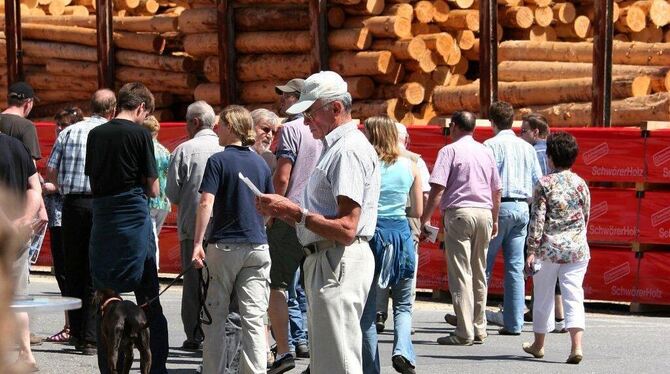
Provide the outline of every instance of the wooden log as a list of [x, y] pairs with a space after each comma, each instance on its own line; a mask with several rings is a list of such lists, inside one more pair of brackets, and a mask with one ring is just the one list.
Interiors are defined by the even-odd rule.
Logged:
[[311, 55], [307, 54], [266, 54], [264, 55], [242, 55], [238, 56], [237, 65], [237, 77], [240, 81], [271, 80], [286, 80], [296, 78], [305, 78], [311, 73]]
[[34, 9], [30, 9], [28, 15], [33, 16], [46, 16], [46, 12], [41, 8], [32, 8]]
[[201, 65], [189, 56], [172, 56], [158, 55], [146, 53], [140, 53], [135, 51], [121, 50], [117, 50], [115, 54], [116, 63], [122, 66], [127, 66], [154, 69], [163, 71], [180, 72], [193, 72]]
[[[638, 97], [633, 97], [622, 100], [614, 100], [611, 104], [611, 121], [613, 126], [636, 126], [645, 124], [648, 121], [667, 121], [670, 116], [670, 94], [666, 93], [658, 93], [653, 95]], [[552, 125], [565, 127], [572, 126], [583, 126], [588, 125], [591, 121], [591, 102], [584, 103], [569, 103], [546, 106], [535, 106], [524, 108], [518, 110], [519, 115], [534, 113], [542, 114]]]
[[373, 80], [369, 77], [365, 76], [357, 76], [355, 77], [346, 77], [344, 78], [348, 86], [348, 91], [351, 95], [353, 99], [357, 100], [362, 99], [366, 99], [370, 98], [373, 94], [375, 89], [375, 85]]
[[452, 75], [451, 68], [448, 66], [438, 66], [431, 74], [431, 78], [436, 85], [440, 86], [447, 85]]
[[330, 2], [335, 4], [348, 5], [353, 5], [358, 4], [362, 1], [360, 0], [331, 0]]
[[629, 42], [631, 41], [629, 35], [625, 33], [621, 33], [614, 35], [613, 40], [614, 41]]
[[155, 105], [156, 108], [165, 108], [171, 106], [175, 101], [174, 95], [164, 92], [155, 92], [157, 93], [153, 93]]
[[[267, 8], [255, 7], [253, 8], [240, 8], [235, 10], [235, 23], [238, 32], [245, 31], [278, 31], [301, 30], [308, 30], [310, 26], [310, 19], [306, 8]], [[209, 11], [214, 13], [214, 19], [216, 19], [216, 10], [213, 8]]]
[[113, 3], [114, 9], [122, 9], [129, 10], [136, 9], [140, 4], [140, 0], [113, 0]]
[[65, 2], [62, 0], [53, 0], [49, 3], [48, 8], [48, 13], [56, 16], [63, 15], [65, 7]]
[[283, 83], [279, 81], [256, 81], [252, 82], [244, 82], [239, 85], [239, 97], [242, 103], [248, 104], [251, 103], [262, 103], [276, 101], [277, 95], [275, 91], [275, 87]]
[[95, 30], [71, 26], [60, 26], [45, 24], [22, 23], [22, 35], [24, 39], [31, 40], [50, 41], [71, 43], [95, 47], [97, 44], [97, 36]]
[[[593, 64], [589, 63], [567, 62], [533, 61], [503, 61], [498, 66], [498, 77], [500, 81], [537, 81], [546, 80], [591, 77]], [[616, 64], [612, 66], [612, 76], [623, 76], [632, 77], [642, 75], [658, 77], [663, 77], [670, 71], [670, 67], [627, 65]]]
[[569, 24], [559, 24], [554, 27], [557, 36], [561, 38], [572, 39], [584, 39], [592, 34], [591, 23], [589, 19], [585, 16], [578, 16], [573, 23]]
[[443, 31], [440, 27], [434, 24], [414, 23], [413, 22], [411, 31], [412, 35], [416, 36], [420, 35], [438, 33]]
[[416, 20], [420, 23], [426, 24], [432, 22], [433, 20], [435, 10], [433, 5], [430, 1], [422, 0], [414, 4], [414, 16]]
[[448, 21], [450, 10], [449, 6], [446, 1], [440, 0], [436, 0], [432, 2], [433, 8], [433, 18], [434, 22], [439, 23]]
[[[508, 102], [514, 106], [544, 105], [565, 102], [583, 102], [590, 101], [592, 96], [591, 88], [592, 78], [571, 78], [567, 79], [529, 82], [500, 82], [498, 89], [499, 100]], [[442, 113], [452, 113], [457, 110], [477, 111], [479, 107], [479, 85], [475, 83], [456, 88], [450, 87], [439, 87], [434, 90], [433, 99], [437, 110]], [[612, 81], [612, 99], [619, 99], [631, 96], [633, 79], [629, 78], [615, 77]]]
[[534, 19], [533, 11], [530, 8], [521, 6], [515, 7], [505, 7], [500, 9], [499, 11], [501, 23], [504, 27], [513, 28], [519, 28], [524, 29], [529, 28], [532, 26]]
[[658, 28], [654, 26], [646, 27], [640, 32], [635, 32], [628, 34], [631, 41], [634, 41], [646, 43], [658, 43], [663, 42], [663, 28]]
[[91, 93], [97, 89], [97, 83], [95, 80], [85, 79], [74, 79], [70, 76], [59, 76], [44, 72], [35, 72], [25, 76], [25, 81], [37, 90], [60, 90], [63, 94], [63, 91], [86, 91]]
[[174, 112], [170, 109], [157, 109], [151, 114], [160, 122], [165, 122], [174, 121], [175, 117]]
[[540, 7], [546, 7], [550, 5], [553, 1], [554, 0], [524, 0], [525, 5], [526, 4], [533, 5]]
[[389, 39], [376, 39], [371, 45], [371, 50], [389, 50], [397, 60], [415, 60], [419, 59], [427, 48], [426, 43], [419, 37], [413, 37], [415, 38], [401, 40]]
[[136, 33], [120, 31], [121, 32], [114, 32], [113, 37], [114, 43], [116, 47], [128, 50], [133, 50], [143, 52], [151, 52], [162, 53], [165, 48], [166, 42], [164, 38], [157, 34]]
[[[236, 0], [237, 3], [242, 4], [281, 4], [279, 5], [286, 4], [307, 4], [309, 0]], [[210, 6], [211, 6], [211, 2], [208, 0], [205, 2]]]
[[399, 98], [411, 105], [416, 105], [422, 103], [424, 100], [425, 91], [423, 86], [416, 82], [411, 82], [400, 85], [381, 85], [377, 87], [373, 96], [374, 98], [381, 99]]
[[41, 42], [25, 40], [22, 44], [25, 56], [45, 59], [54, 58], [72, 60], [90, 61], [95, 62], [97, 61], [97, 51], [95, 48], [73, 44], [61, 43]]
[[414, 118], [411, 124], [414, 125], [427, 125], [431, 123], [437, 115], [435, 111], [432, 103], [425, 103], [420, 106], [418, 110], [413, 110], [412, 113]]
[[30, 114], [31, 118], [48, 118], [49, 121], [53, 121], [54, 115], [61, 111], [65, 107], [79, 107], [82, 111], [86, 112], [90, 112], [90, 98], [89, 100], [77, 101], [72, 101], [64, 103], [55, 103], [43, 105], [36, 106], [32, 109]]
[[411, 22], [414, 17], [414, 9], [411, 4], [401, 3], [400, 4], [396, 4], [386, 7], [381, 14], [389, 16], [395, 16], [405, 18]]
[[384, 10], [385, 4], [385, 0], [362, 0], [357, 4], [345, 7], [342, 9], [347, 13], [353, 15], [380, 15]]
[[454, 39], [451, 35], [445, 32], [440, 32], [442, 33], [427, 34], [416, 36], [424, 41], [427, 48], [431, 50], [436, 52], [447, 59], [453, 49]]
[[220, 85], [217, 83], [201, 83], [195, 88], [194, 93], [194, 100], [202, 100], [206, 102], [211, 105], [221, 105], [220, 90]]
[[169, 88], [173, 87], [178, 88], [190, 89], [195, 88], [198, 82], [197, 78], [194, 74], [163, 71], [157, 74], [156, 70], [150, 69], [122, 66], [116, 68], [115, 77], [116, 79], [122, 82], [131, 82], [136, 81], [144, 83], [154, 86], [160, 85]]
[[572, 23], [576, 17], [576, 8], [572, 3], [568, 2], [563, 2], [561, 3], [557, 3], [551, 6], [554, 15], [553, 17], [556, 23], [561, 23], [565, 24]]
[[448, 2], [452, 8], [465, 9], [471, 8], [474, 4], [476, 0], [448, 0]]
[[394, 64], [389, 70], [389, 72], [385, 74], [372, 76], [372, 78], [375, 82], [380, 83], [397, 84], [403, 80], [406, 73], [405, 68], [403, 64]]
[[664, 76], [657, 76], [643, 75], [635, 77], [633, 81], [633, 97], [646, 96], [652, 93], [663, 92], [668, 92], [670, 87], [670, 72]]
[[215, 32], [217, 25], [217, 14], [215, 8], [198, 8], [196, 9], [186, 9], [178, 18], [178, 27], [180, 32], [187, 33], [194, 33]]
[[343, 25], [344, 28], [358, 28], [367, 27], [372, 35], [379, 38], [396, 38], [411, 37], [412, 35], [411, 29], [412, 25], [410, 21], [402, 17], [390, 16], [375, 16], [373, 17], [351, 17], [346, 19]]
[[[595, 7], [591, 4], [583, 4], [578, 10], [578, 14], [587, 16], [593, 24], [595, 20]], [[615, 22], [619, 19], [620, 15], [620, 10], [619, 3], [613, 1], [613, 7], [612, 12], [613, 22]]]
[[160, 33], [175, 32], [178, 30], [178, 19], [181, 17], [159, 15], [157, 16], [138, 16], [119, 18], [115, 18], [113, 23], [115, 31], [144, 32], [156, 32]]
[[71, 76], [82, 78], [97, 78], [97, 66], [95, 63], [79, 61], [66, 60], [54, 59], [46, 60], [46, 71], [52, 75]]
[[553, 21], [553, 11], [550, 7], [546, 6], [528, 6], [533, 12], [534, 20], [535, 24], [543, 27], [547, 27], [551, 25]]
[[342, 27], [346, 18], [346, 14], [341, 7], [332, 7], [328, 9], [327, 17], [328, 23], [330, 27], [338, 29]]
[[[509, 41], [500, 43], [499, 54], [499, 60], [523, 60], [578, 62], [592, 62], [592, 43], [585, 42], [575, 43], [547, 42]], [[664, 43], [653, 44], [634, 42], [630, 43], [620, 42], [613, 42], [613, 63], [618, 64], [663, 66], [670, 65], [670, 44]]]
[[620, 6], [623, 7], [635, 6], [641, 9], [652, 24], [657, 27], [663, 27], [669, 22], [670, 12], [670, 5], [664, 0], [634, 0], [630, 1], [625, 1], [621, 2]]
[[90, 99], [93, 91], [82, 91], [68, 90], [65, 92], [61, 90], [57, 89], [52, 90], [46, 89], [40, 89], [36, 91], [36, 96], [38, 96], [40, 100], [40, 104], [42, 105], [46, 104], [61, 103], [73, 101], [81, 101]]
[[[278, 53], [305, 53], [311, 51], [312, 45], [312, 40], [308, 31], [263, 31], [261, 32], [251, 32], [239, 33], [236, 35], [235, 46], [237, 52], [247, 54]], [[209, 54], [218, 54], [218, 49], [212, 49]]]
[[329, 60], [329, 65], [332, 70], [344, 76], [373, 75], [382, 75], [388, 73], [392, 65], [396, 64], [391, 52], [387, 51], [365, 51], [361, 52], [340, 52], [332, 53]]
[[439, 25], [442, 29], [449, 30], [462, 30], [467, 29], [473, 31], [479, 31], [479, 10], [462, 10], [458, 9], [449, 11], [447, 19], [443, 22], [439, 23]]
[[505, 29], [505, 36], [510, 39], [515, 40], [527, 40], [539, 42], [546, 41], [556, 41], [557, 37], [555, 29], [552, 27], [543, 27], [535, 25], [528, 29]]
[[638, 32], [642, 30], [646, 25], [646, 16], [643, 10], [636, 6], [629, 6], [624, 8], [620, 8], [620, 14], [619, 18], [615, 23], [615, 27], [617, 31], [624, 32]]
[[457, 34], [456, 39], [458, 46], [461, 50], [468, 50], [473, 48], [476, 38], [475, 33], [470, 30], [460, 30]]
[[410, 71], [416, 72], [417, 71], [428, 73], [432, 72], [437, 66], [439, 54], [428, 49], [423, 52], [423, 55], [417, 60], [413, 60], [404, 62], [405, 68]]
[[455, 74], [465, 75], [467, 72], [469, 68], [469, 62], [467, 58], [461, 55], [460, 58], [456, 64], [452, 66], [452, 73]]
[[218, 37], [217, 33], [201, 33], [197, 34], [188, 34], [184, 36], [183, 43], [185, 52], [194, 57], [201, 57], [218, 54]]
[[669, 28], [666, 32], [665, 30], [664, 37], [664, 42], [666, 43], [670, 43], [670, 30]]
[[399, 99], [393, 98], [394, 99], [382, 100], [360, 100], [353, 103], [352, 108], [352, 117], [363, 120], [373, 116], [386, 115], [394, 119], [402, 118], [409, 110], [410, 108]]
[[73, 6], [68, 6], [64, 7], [62, 15], [83, 16], [88, 16], [89, 14], [89, 9], [84, 6], [75, 5]]
[[[357, 29], [343, 29], [331, 31], [328, 35], [328, 45], [331, 50], [364, 50], [369, 48], [372, 43], [372, 35], [367, 28], [359, 28]], [[311, 38], [308, 42], [308, 47], [311, 47]]]

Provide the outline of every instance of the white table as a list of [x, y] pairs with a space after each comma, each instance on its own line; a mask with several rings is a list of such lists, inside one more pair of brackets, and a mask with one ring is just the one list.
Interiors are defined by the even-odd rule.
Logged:
[[43, 313], [47, 313], [63, 311], [77, 309], [81, 308], [81, 300], [77, 298], [57, 296], [33, 295], [13, 300], [11, 306], [11, 310], [15, 312]]

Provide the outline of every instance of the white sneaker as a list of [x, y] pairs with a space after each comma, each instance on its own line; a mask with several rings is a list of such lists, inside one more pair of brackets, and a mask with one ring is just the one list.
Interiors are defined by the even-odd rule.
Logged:
[[499, 326], [504, 327], [504, 322], [503, 315], [502, 311], [495, 312], [488, 310], [486, 310], [486, 318], [488, 323]]

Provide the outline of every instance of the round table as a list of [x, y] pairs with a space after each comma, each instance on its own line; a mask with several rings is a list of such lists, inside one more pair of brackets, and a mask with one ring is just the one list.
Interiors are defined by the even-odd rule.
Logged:
[[27, 312], [34, 313], [36, 312], [41, 313], [56, 312], [77, 309], [81, 308], [81, 299], [70, 297], [35, 295], [32, 295], [13, 300], [11, 306], [11, 310], [15, 312]]

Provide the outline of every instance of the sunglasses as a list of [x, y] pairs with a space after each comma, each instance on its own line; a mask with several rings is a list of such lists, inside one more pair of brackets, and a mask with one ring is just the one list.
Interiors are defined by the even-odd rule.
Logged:
[[260, 128], [264, 133], [269, 134], [276, 135], [277, 131], [277, 130], [270, 127], [260, 127]]

